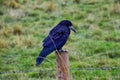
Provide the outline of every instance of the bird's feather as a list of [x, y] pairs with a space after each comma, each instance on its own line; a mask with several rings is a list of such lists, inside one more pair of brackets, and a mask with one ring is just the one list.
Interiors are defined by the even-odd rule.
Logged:
[[46, 57], [48, 55], [52, 52], [53, 52], [55, 48], [53, 47], [49, 47], [47, 48], [43, 48], [41, 52], [37, 58], [36, 61], [37, 62], [36, 65], [37, 66], [41, 64]]
[[61, 50], [64, 45], [66, 42], [68, 38], [70, 33], [70, 28], [68, 27], [73, 25], [72, 24], [71, 22], [67, 20], [64, 20], [62, 21], [51, 30], [49, 34], [43, 41], [43, 48], [36, 60], [36, 64], [37, 66], [41, 64], [46, 57], [48, 55], [55, 50]]
[[[64, 26], [61, 26], [59, 25], [57, 26], [51, 30], [49, 34], [43, 41], [43, 46], [46, 47], [52, 45], [54, 44], [52, 43], [54, 43], [58, 40], [62, 40], [60, 39], [65, 38], [63, 37], [67, 35], [65, 35], [66, 33], [66, 28], [65, 30]], [[59, 29], [57, 28], [60, 27]]]

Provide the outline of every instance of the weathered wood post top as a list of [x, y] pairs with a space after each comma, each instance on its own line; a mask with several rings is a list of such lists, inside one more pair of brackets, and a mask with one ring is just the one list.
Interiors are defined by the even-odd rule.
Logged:
[[57, 71], [57, 77], [56, 75], [57, 80], [70, 80], [70, 76], [69, 67], [69, 59], [68, 52], [66, 51], [59, 52], [57, 51], [54, 53], [56, 53], [56, 57]]

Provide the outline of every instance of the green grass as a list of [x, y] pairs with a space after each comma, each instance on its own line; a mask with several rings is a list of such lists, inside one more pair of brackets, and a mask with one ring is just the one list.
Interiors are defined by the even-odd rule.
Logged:
[[[71, 33], [71, 34], [68, 41], [64, 47], [65, 50], [69, 51], [71, 79], [74, 80], [119, 80], [120, 78], [120, 15], [120, 8], [119, 10], [120, 5], [119, 0], [83, 0], [72, 0], [66, 1], [68, 0], [62, 0], [62, 2], [58, 0], [54, 1], [42, 0], [35, 0], [37, 1], [31, 0], [27, 1], [23, 0], [18, 0], [18, 4], [11, 1], [3, 2], [5, 1], [1, 0], [0, 3], [0, 59], [0, 74], [0, 80], [34, 80], [38, 79], [43, 80], [55, 80], [56, 78], [56, 74], [55, 70], [56, 68], [55, 61], [56, 63], [55, 54], [53, 53], [48, 56], [46, 60], [38, 67], [35, 66], [35, 62], [36, 58], [41, 50], [42, 50], [42, 40], [46, 37], [49, 32], [56, 24], [62, 20], [66, 19], [71, 20], [73, 24], [77, 31], [77, 33]], [[105, 70], [97, 70], [97, 68], [115, 68], [113, 67], [118, 67], [119, 69]], [[90, 70], [87, 68], [95, 68], [94, 70]], [[81, 69], [82, 67], [82, 70], [76, 70], [80, 68]]]

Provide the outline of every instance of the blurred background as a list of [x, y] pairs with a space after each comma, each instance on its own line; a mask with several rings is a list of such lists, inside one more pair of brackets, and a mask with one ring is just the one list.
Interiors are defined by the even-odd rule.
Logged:
[[0, 80], [55, 80], [56, 78], [56, 64], [55, 66], [56, 61], [54, 52], [46, 58], [46, 60], [38, 67], [35, 66], [35, 60], [42, 48], [42, 40], [46, 37], [50, 30], [62, 20], [67, 19], [71, 21], [76, 29], [77, 33], [71, 33], [69, 39], [63, 49], [69, 52], [71, 80], [119, 80], [120, 78], [120, 0], [0, 0]]

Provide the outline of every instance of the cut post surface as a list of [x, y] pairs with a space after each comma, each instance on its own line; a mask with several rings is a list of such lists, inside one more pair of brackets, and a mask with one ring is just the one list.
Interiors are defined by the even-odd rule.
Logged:
[[59, 52], [56, 51], [56, 57], [57, 71], [57, 75], [56, 76], [57, 80], [70, 80], [70, 76], [69, 67], [69, 59], [68, 52], [67, 51]]

